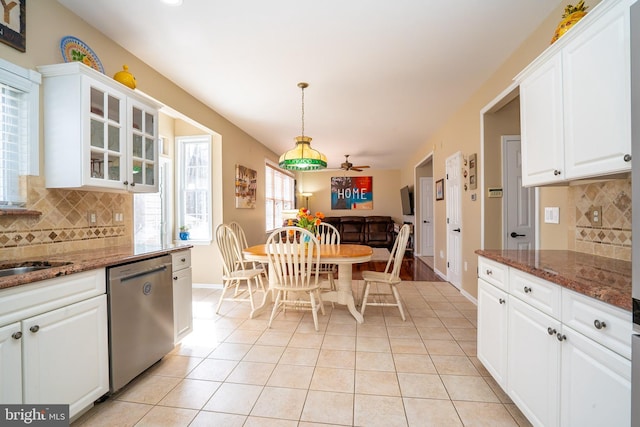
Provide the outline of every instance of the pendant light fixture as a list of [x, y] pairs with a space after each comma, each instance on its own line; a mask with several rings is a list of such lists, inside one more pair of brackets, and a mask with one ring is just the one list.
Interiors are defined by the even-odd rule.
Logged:
[[279, 160], [279, 166], [284, 169], [299, 171], [303, 171], [323, 169], [327, 167], [327, 160], [325, 155], [312, 148], [310, 145], [312, 138], [304, 135], [304, 89], [308, 87], [308, 83], [300, 82], [297, 86], [302, 90], [302, 135], [295, 137], [296, 146], [282, 155]]

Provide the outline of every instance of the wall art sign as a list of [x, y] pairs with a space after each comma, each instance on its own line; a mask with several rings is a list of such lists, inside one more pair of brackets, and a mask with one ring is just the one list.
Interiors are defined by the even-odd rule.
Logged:
[[256, 208], [256, 203], [257, 173], [256, 171], [241, 165], [236, 165], [235, 190], [236, 208]]
[[366, 177], [331, 177], [331, 210], [337, 210], [343, 209], [350, 210], [373, 210], [372, 176]]
[[0, 4], [2, 7], [2, 19], [0, 19], [0, 41], [22, 52], [26, 52], [26, 0], [2, 0]]
[[436, 181], [436, 192], [435, 197], [436, 195], [436, 200], [443, 200], [444, 198], [444, 179], [440, 179]]

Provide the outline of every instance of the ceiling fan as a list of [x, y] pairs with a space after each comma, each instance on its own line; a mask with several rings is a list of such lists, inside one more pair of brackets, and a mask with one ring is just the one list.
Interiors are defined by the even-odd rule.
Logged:
[[349, 155], [345, 155], [345, 160], [346, 161], [341, 164], [340, 169], [347, 171], [351, 170], [360, 172], [361, 171], [365, 168], [369, 168], [371, 166], [366, 165], [360, 166], [355, 166], [350, 162], [349, 161]]

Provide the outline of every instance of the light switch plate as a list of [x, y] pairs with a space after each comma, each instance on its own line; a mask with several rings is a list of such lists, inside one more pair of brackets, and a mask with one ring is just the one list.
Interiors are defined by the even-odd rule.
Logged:
[[559, 224], [559, 207], [545, 207], [545, 211], [544, 220], [545, 223]]

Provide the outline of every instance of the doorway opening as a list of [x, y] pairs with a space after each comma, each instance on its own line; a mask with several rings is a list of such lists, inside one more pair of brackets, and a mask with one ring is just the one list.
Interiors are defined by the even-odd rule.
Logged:
[[435, 271], [434, 259], [434, 255], [436, 251], [435, 236], [434, 190], [433, 175], [433, 154], [431, 153], [415, 166], [415, 192], [415, 225], [414, 229], [415, 237], [415, 244], [414, 255], [428, 266]]

